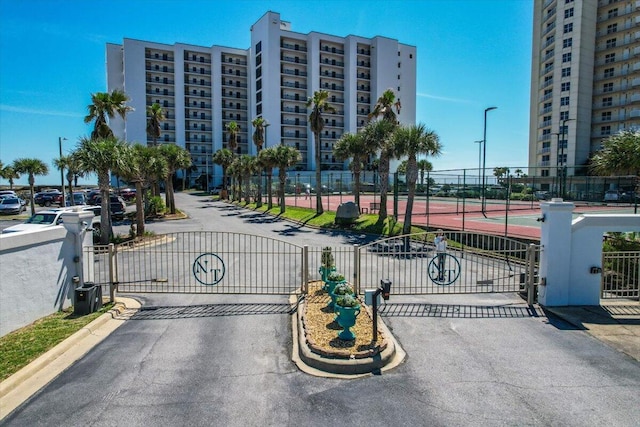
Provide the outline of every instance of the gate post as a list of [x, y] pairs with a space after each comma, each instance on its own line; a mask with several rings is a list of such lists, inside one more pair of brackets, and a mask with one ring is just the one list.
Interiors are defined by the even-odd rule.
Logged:
[[110, 302], [113, 303], [115, 302], [115, 291], [116, 283], [115, 285], [114, 265], [116, 260], [115, 255], [115, 246], [112, 242], [108, 246], [108, 255], [109, 263], [108, 261], [109, 269], [109, 282]]
[[302, 278], [301, 289], [302, 293], [307, 294], [308, 292], [309, 265], [308, 261], [309, 259], [309, 249], [308, 245], [303, 245], [301, 265], [302, 265], [301, 280]]
[[535, 294], [535, 253], [536, 253], [534, 244], [530, 244], [527, 249], [527, 278], [526, 282], [527, 290], [527, 305], [534, 305], [536, 295]]
[[360, 256], [359, 245], [355, 244], [353, 248], [354, 250], [353, 254], [354, 258], [353, 284], [355, 293], [357, 296], [360, 292]]

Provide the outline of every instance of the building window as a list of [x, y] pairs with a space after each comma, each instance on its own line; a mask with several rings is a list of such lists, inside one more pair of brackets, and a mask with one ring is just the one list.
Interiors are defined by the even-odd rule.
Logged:
[[612, 100], [614, 99], [611, 97], [606, 97], [602, 99], [602, 106], [605, 107], [611, 107], [613, 104]]
[[261, 41], [259, 41], [256, 45], [256, 55], [260, 53], [261, 51]]
[[570, 62], [571, 60], [572, 55], [570, 51], [569, 53], [562, 54], [562, 62]]
[[602, 126], [601, 129], [601, 136], [610, 135], [611, 133], [611, 126]]
[[607, 34], [611, 34], [617, 32], [617, 23], [615, 23], [607, 26]]
[[610, 53], [612, 54], [606, 54], [605, 57], [605, 63], [611, 63], [615, 62], [615, 53]]
[[604, 70], [604, 77], [606, 78], [613, 77], [614, 75], [614, 68], [608, 68]]
[[568, 38], [563, 40], [563, 48], [567, 48], [572, 46], [572, 38], [570, 37]]
[[612, 115], [613, 114], [609, 111], [607, 112], [602, 112], [601, 117], [602, 121], [611, 121]]
[[618, 16], [618, 8], [614, 8], [616, 9], [609, 10], [608, 13], [608, 19], [610, 19], [614, 17]]
[[564, 11], [564, 18], [566, 19], [572, 17], [573, 17], [574, 13], [574, 8], [569, 8]]
[[573, 28], [573, 23], [567, 23], [569, 24], [565, 24], [563, 28], [563, 33], [568, 34], [566, 33], [572, 32]]
[[561, 72], [562, 77], [569, 77], [571, 74], [571, 68], [569, 67], [565, 68], [563, 68]]
[[573, 3], [574, 0], [565, 0], [565, 4], [568, 4]]
[[562, 106], [568, 106], [569, 104], [569, 97], [561, 97], [560, 104]]
[[565, 82], [561, 83], [561, 91], [569, 91], [570, 89], [570, 82]]
[[568, 120], [569, 114], [569, 112], [567, 111], [564, 111], [560, 112], [560, 119], [561, 121]]
[[616, 38], [614, 38], [606, 41], [606, 48], [608, 49], [616, 47]]
[[409, 58], [412, 59], [413, 57], [412, 53], [411, 55], [410, 53]]
[[603, 84], [603, 92], [612, 92], [613, 90], [613, 83], [611, 82], [612, 83], [607, 83]]
[[397, 64], [398, 68], [401, 68], [401, 62], [398, 62], [398, 66]]

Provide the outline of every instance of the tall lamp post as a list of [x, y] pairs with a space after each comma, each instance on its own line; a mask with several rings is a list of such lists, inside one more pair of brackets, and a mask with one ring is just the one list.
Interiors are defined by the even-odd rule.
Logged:
[[[64, 167], [60, 167], [61, 183], [61, 189], [62, 197], [61, 206], [66, 206], [65, 191], [64, 171]], [[63, 137], [59, 137], [59, 155], [61, 159], [62, 157], [62, 141], [68, 139]]]
[[560, 191], [560, 195], [564, 200], [565, 196], [566, 170], [566, 163], [564, 160], [564, 149], [566, 142], [565, 138], [566, 128], [566, 123], [575, 119], [564, 119], [562, 122], [562, 127], [561, 132], [562, 136], [561, 143], [561, 151], [560, 155], [561, 171], [562, 174], [560, 182], [561, 187]]
[[489, 111], [497, 109], [497, 107], [489, 107], [484, 110], [484, 118], [483, 143], [483, 151], [482, 174], [482, 192], [481, 190], [482, 196], [481, 207], [483, 216], [486, 218], [486, 196], [485, 191], [486, 193], [486, 188], [485, 182], [486, 176], [485, 172], [486, 168], [486, 138], [487, 118], [487, 114]]
[[[481, 162], [482, 150], [482, 146], [483, 140], [478, 140], [480, 141], [474, 141], [474, 143], [477, 143], [479, 148], [478, 168], [478, 172], [480, 175], [481, 167]], [[480, 182], [480, 177], [478, 180], [478, 185]]]

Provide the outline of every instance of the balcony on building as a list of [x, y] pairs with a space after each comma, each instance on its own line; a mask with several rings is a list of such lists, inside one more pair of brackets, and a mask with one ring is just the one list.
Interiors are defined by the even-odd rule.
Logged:
[[280, 46], [281, 48], [295, 51], [299, 51], [306, 52], [307, 50], [307, 46], [301, 43], [297, 43], [289, 41], [286, 41], [282, 40]]

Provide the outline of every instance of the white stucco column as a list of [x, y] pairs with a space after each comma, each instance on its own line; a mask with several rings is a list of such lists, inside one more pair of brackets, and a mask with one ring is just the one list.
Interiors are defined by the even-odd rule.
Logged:
[[571, 254], [572, 228], [572, 212], [575, 204], [569, 202], [565, 202], [561, 199], [553, 199], [549, 202], [540, 204], [542, 215], [540, 269], [539, 273], [540, 281], [538, 288], [538, 302], [545, 306], [567, 306], [569, 299], [569, 289]]
[[89, 211], [83, 211], [76, 207], [73, 211], [65, 212], [61, 215], [62, 221], [62, 225], [66, 228], [68, 232], [74, 236], [74, 246], [73, 263], [76, 267], [75, 271], [75, 275], [79, 280], [72, 288], [84, 285], [85, 281], [88, 281], [87, 273], [83, 262], [84, 258], [83, 247], [92, 245], [92, 233], [87, 231], [91, 227], [94, 214]]

